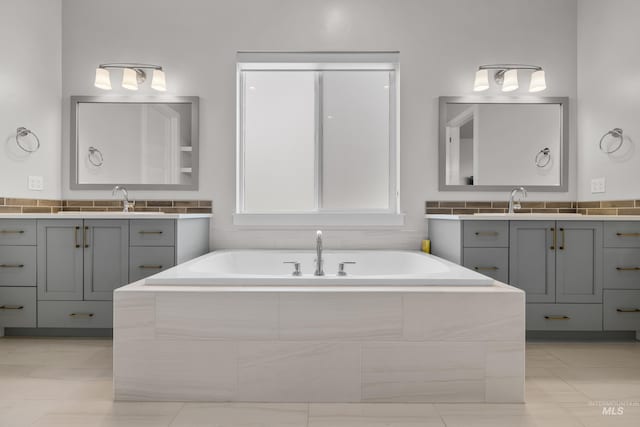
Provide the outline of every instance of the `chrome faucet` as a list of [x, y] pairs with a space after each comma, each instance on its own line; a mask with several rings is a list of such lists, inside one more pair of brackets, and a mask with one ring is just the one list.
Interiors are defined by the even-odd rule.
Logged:
[[322, 254], [323, 250], [322, 235], [322, 231], [317, 229], [316, 246], [316, 269], [314, 275], [317, 276], [324, 276]]
[[521, 207], [520, 200], [515, 200], [516, 195], [520, 194], [522, 199], [527, 197], [527, 192], [525, 188], [523, 187], [519, 187], [513, 189], [510, 194], [508, 212], [509, 214], [513, 214], [515, 209], [521, 209]]
[[123, 212], [129, 212], [129, 209], [134, 207], [135, 206], [135, 202], [130, 201], [128, 196], [128, 192], [124, 186], [116, 186], [113, 188], [112, 195], [116, 197], [119, 193], [121, 195], [123, 206]]

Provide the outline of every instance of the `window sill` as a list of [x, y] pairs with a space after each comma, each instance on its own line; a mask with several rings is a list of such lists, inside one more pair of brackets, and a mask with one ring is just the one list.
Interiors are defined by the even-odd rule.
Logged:
[[405, 222], [405, 214], [385, 213], [292, 213], [288, 214], [280, 213], [258, 213], [254, 214], [250, 213], [237, 213], [233, 215], [233, 224], [237, 226], [258, 227], [307, 227], [311, 228], [323, 226], [328, 227], [369, 228], [376, 227], [396, 227], [403, 226]]

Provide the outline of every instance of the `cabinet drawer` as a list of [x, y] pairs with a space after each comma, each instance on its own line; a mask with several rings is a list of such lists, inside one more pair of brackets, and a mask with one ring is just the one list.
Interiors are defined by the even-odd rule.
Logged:
[[19, 220], [7, 219], [5, 220], [0, 220], [0, 245], [36, 245], [36, 220]]
[[504, 283], [508, 283], [508, 248], [464, 248], [464, 259], [463, 265], [468, 268], [495, 279]]
[[628, 330], [636, 330], [640, 331], [640, 290], [606, 290], [604, 293], [604, 329], [617, 331]]
[[130, 247], [129, 270], [129, 281], [133, 282], [167, 269], [175, 265], [175, 255], [173, 247]]
[[597, 331], [602, 330], [602, 304], [527, 304], [526, 309], [526, 329], [531, 330], [554, 331]]
[[465, 247], [509, 247], [508, 225], [508, 221], [464, 221], [463, 228], [463, 239]]
[[2, 287], [0, 290], [0, 327], [36, 327], [36, 288], [14, 287]]
[[111, 301], [38, 301], [38, 327], [71, 328], [112, 328], [113, 319], [112, 306]]
[[640, 289], [640, 248], [606, 248], [604, 258], [604, 289]]
[[627, 247], [635, 247], [640, 248], [640, 221], [632, 222], [626, 222], [610, 221], [604, 223], [604, 247], [618, 247], [622, 248]]
[[132, 220], [130, 223], [130, 246], [173, 246], [175, 243], [175, 221], [171, 220]]
[[36, 286], [36, 246], [0, 246], [0, 286]]

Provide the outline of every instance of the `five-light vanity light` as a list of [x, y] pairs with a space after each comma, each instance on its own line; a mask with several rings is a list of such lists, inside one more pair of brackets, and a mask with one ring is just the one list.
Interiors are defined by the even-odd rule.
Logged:
[[138, 85], [144, 83], [147, 77], [147, 72], [144, 70], [153, 70], [151, 88], [158, 91], [166, 91], [166, 81], [165, 74], [161, 66], [150, 64], [126, 63], [110, 63], [106, 64], [100, 64], [96, 69], [94, 86], [106, 90], [112, 89], [109, 69], [119, 69], [123, 70], [121, 87], [130, 90], [138, 90]]
[[540, 66], [519, 64], [492, 64], [490, 65], [483, 65], [479, 66], [475, 76], [474, 87], [474, 91], [478, 92], [489, 89], [489, 70], [495, 70], [494, 77], [495, 82], [502, 87], [502, 92], [510, 92], [519, 89], [518, 76], [518, 70], [527, 70], [532, 72], [529, 88], [529, 92], [539, 92], [546, 89], [545, 71]]

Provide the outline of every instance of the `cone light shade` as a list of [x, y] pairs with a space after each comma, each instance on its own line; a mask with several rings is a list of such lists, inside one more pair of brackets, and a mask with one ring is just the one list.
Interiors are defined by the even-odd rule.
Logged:
[[94, 86], [101, 89], [108, 90], [112, 89], [110, 77], [110, 74], [108, 70], [103, 68], [96, 68]]
[[513, 69], [509, 69], [504, 74], [504, 79], [502, 89], [503, 92], [510, 92], [518, 89], [519, 87], [517, 74], [517, 70]]
[[529, 92], [539, 92], [545, 90], [547, 86], [546, 85], [545, 73], [544, 70], [539, 70], [532, 73], [530, 83]]
[[488, 70], [478, 70], [476, 73], [475, 77], [474, 86], [473, 90], [477, 92], [482, 91], [489, 89], [489, 85]]
[[123, 70], [122, 87], [129, 90], [138, 90], [137, 74], [135, 70], [130, 68], [126, 68]]
[[154, 89], [158, 91], [162, 91], [163, 92], [167, 90], [166, 88], [166, 84], [165, 73], [161, 70], [154, 70], [153, 72], [153, 76], [151, 86]]

